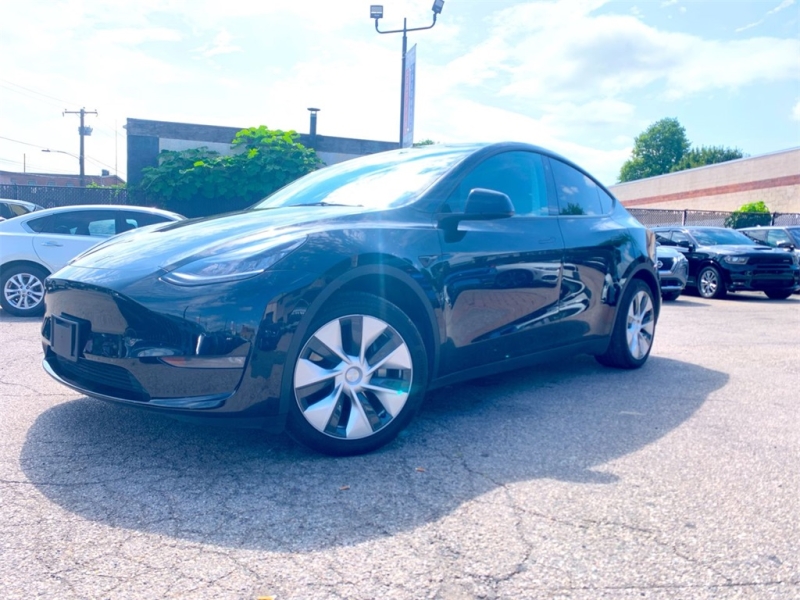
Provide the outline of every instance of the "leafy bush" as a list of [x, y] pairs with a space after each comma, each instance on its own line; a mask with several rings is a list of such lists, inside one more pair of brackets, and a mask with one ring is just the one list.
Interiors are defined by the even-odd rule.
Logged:
[[724, 226], [735, 229], [745, 227], [770, 225], [772, 217], [768, 208], [762, 200], [757, 202], [749, 203], [742, 206], [726, 218]]
[[307, 148], [298, 142], [299, 135], [293, 131], [269, 130], [265, 125], [239, 131], [231, 142], [232, 155], [222, 155], [205, 147], [178, 151], [163, 151], [159, 156], [159, 166], [143, 168], [143, 178], [136, 188], [145, 194], [148, 201], [168, 210], [178, 212], [189, 217], [204, 216], [243, 209], [294, 180], [317, 169], [322, 163], [313, 149]]

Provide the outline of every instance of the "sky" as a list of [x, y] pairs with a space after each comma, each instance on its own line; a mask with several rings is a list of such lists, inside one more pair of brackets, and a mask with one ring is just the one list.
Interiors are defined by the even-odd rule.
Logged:
[[[580, 164], [606, 184], [614, 184], [638, 134], [662, 117], [678, 118], [693, 146], [730, 146], [753, 156], [800, 146], [800, 2], [796, 0], [536, 0], [447, 0], [434, 28], [407, 34], [409, 47], [417, 44], [415, 139], [440, 142], [523, 141], [546, 147]], [[133, 118], [243, 127], [260, 126], [306, 133], [310, 129], [308, 107], [319, 107], [318, 134], [397, 142], [399, 127], [402, 34], [377, 34], [367, 0], [136, 0], [0, 0], [0, 171], [78, 173], [79, 117], [62, 111], [97, 110], [85, 120], [94, 132], [86, 140], [86, 174], [99, 174], [102, 168], [126, 178], [125, 119]], [[384, 16], [378, 27], [385, 30], [431, 25], [433, 0], [383, 0]]]

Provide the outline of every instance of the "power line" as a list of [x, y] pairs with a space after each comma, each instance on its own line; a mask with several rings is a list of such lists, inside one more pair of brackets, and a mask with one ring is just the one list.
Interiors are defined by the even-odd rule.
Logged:
[[67, 104], [77, 106], [77, 103], [68, 101], [45, 94], [18, 84], [0, 77], [0, 81], [2, 81], [13, 86], [17, 87], [32, 93], [38, 95], [55, 100], [62, 104]]
[[16, 143], [43, 149], [47, 147], [44, 146], [39, 145], [17, 140], [3, 136], [0, 136], [0, 139], [2, 139]]

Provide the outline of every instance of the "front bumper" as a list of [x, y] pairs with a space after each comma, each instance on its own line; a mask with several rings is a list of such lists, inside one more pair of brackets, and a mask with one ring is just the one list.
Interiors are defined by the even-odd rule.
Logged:
[[800, 290], [800, 269], [796, 268], [790, 269], [750, 269], [744, 268], [728, 270], [729, 280], [727, 284], [730, 291], [742, 290], [753, 291], [788, 290], [795, 291]]
[[164, 283], [155, 275], [119, 289], [93, 283], [92, 272], [72, 273], [72, 277], [47, 280], [46, 311], [42, 327], [43, 367], [51, 377], [81, 393], [101, 399], [148, 408], [176, 416], [223, 417], [249, 425], [280, 431], [283, 426], [280, 393], [285, 355], [277, 346], [294, 331], [286, 298], [298, 278], [297, 273], [275, 272], [256, 280], [221, 286], [183, 288]]

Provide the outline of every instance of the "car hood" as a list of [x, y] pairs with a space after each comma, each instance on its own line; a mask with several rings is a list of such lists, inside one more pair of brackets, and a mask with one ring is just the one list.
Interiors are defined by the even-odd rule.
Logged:
[[702, 247], [702, 250], [716, 253], [722, 255], [752, 255], [773, 254], [785, 251], [768, 247], [755, 245], [715, 245], [713, 246], [706, 246]]
[[74, 259], [70, 264], [75, 267], [99, 269], [141, 268], [149, 265], [152, 269], [170, 270], [188, 262], [211, 255], [220, 255], [247, 245], [280, 237], [289, 240], [294, 236], [299, 238], [330, 226], [331, 220], [374, 210], [361, 207], [327, 206], [306, 206], [246, 211], [207, 218], [183, 221], [134, 230], [115, 237], [94, 247]]

